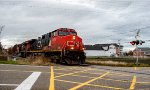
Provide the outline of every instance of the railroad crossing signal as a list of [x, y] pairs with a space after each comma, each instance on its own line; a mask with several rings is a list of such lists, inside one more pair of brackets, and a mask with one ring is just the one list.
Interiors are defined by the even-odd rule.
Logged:
[[131, 45], [135, 45], [136, 41], [133, 41], [129, 43], [133, 44]]
[[[136, 46], [136, 53], [137, 53], [136, 57], [137, 56], [137, 59], [136, 59], [136, 65], [138, 65], [138, 59], [140, 58], [138, 57], [138, 46], [139, 44], [141, 45], [146, 42], [141, 40], [138, 40], [138, 38], [140, 35], [139, 36], [141, 29], [145, 29], [145, 28], [138, 29], [137, 33], [136, 32], [135, 41], [131, 41], [130, 43], [131, 43], [131, 44]], [[147, 28], [147, 27], [146, 27]]]
[[146, 42], [141, 40], [137, 40], [135, 41], [134, 41], [129, 42], [133, 45], [139, 45], [139, 44], [141, 45]]
[[141, 40], [139, 41], [140, 45], [141, 45], [146, 42]]

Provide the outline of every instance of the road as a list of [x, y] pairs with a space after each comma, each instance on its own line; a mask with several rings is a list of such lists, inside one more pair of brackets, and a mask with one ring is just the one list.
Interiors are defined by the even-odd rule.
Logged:
[[150, 90], [150, 67], [119, 67], [101, 66], [97, 66], [93, 65], [89, 66], [66, 66], [62, 65], [48, 66], [39, 66], [19, 65], [8, 65], [0, 64], [0, 90], [50, 90], [112, 90], [116, 89], [127, 90], [134, 90], [132, 89], [139, 90]]

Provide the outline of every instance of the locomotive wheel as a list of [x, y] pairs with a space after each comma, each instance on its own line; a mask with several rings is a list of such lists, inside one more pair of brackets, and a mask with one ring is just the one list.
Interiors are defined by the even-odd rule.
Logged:
[[26, 56], [27, 56], [25, 52], [21, 52], [21, 57], [26, 58]]
[[79, 53], [75, 52], [77, 53], [70, 53], [64, 58], [66, 59], [64, 59], [66, 64], [70, 65], [77, 64], [82, 65], [80, 64], [85, 64], [85, 57], [84, 53]]
[[74, 56], [74, 60], [76, 63], [77, 64], [82, 65], [80, 64], [85, 64], [85, 55], [81, 54], [77, 54]]
[[79, 59], [80, 63], [81, 64], [85, 64], [85, 57], [86, 59], [85, 55], [82, 55], [82, 57], [81, 55]]
[[56, 60], [54, 56], [51, 56], [51, 62], [54, 63], [56, 62]]
[[51, 62], [56, 63], [60, 63], [60, 58], [59, 60], [58, 56], [54, 55], [52, 56], [51, 57]]
[[71, 65], [72, 64], [72, 60], [69, 58], [65, 58], [65, 62], [67, 65]]
[[60, 63], [60, 59], [56, 59], [56, 63], [60, 64], [58, 63]]

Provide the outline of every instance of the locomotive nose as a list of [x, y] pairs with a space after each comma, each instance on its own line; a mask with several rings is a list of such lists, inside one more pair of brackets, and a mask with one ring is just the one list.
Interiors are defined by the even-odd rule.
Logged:
[[71, 35], [70, 40], [67, 41], [67, 46], [72, 50], [73, 50], [79, 49], [79, 38], [76, 36], [72, 36]]
[[75, 46], [77, 41], [76, 38], [76, 36], [72, 36], [70, 39], [70, 40], [67, 41], [67, 45], [70, 46]]

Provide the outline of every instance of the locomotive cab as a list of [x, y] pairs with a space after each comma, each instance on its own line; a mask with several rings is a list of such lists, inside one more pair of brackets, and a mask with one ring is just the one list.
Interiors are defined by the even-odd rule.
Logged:
[[54, 50], [73, 50], [71, 51], [75, 50], [78, 50], [83, 51], [84, 49], [82, 42], [82, 40], [78, 35], [77, 37], [77, 32], [75, 30], [71, 29], [70, 29], [63, 28], [56, 30], [51, 33], [52, 38], [51, 39], [51, 43], [50, 41], [49, 46], [51, 46], [51, 49]]
[[65, 61], [69, 64], [73, 63], [75, 61], [79, 63], [84, 63], [85, 59], [84, 47], [82, 41], [82, 39], [78, 36], [76, 31], [73, 29], [63, 28], [59, 28], [61, 29], [58, 29], [52, 32], [51, 35], [51, 40], [49, 44], [49, 47], [50, 45], [52, 51], [59, 52], [61, 53], [61, 57], [65, 58], [63, 57], [67, 58], [67, 60], [65, 59]]

